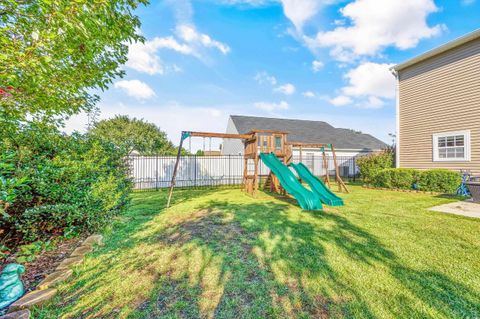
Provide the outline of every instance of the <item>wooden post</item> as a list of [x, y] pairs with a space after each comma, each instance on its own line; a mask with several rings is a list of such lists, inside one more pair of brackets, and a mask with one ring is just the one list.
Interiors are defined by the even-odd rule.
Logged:
[[188, 137], [190, 133], [186, 132], [182, 132], [181, 139], [178, 150], [175, 164], [172, 178], [166, 207], [169, 208], [170, 206], [172, 196], [176, 181], [176, 176], [178, 168], [180, 158], [184, 139]]
[[299, 155], [300, 153], [300, 158], [299, 162], [302, 163], [302, 146], [300, 146], [299, 153], [300, 151]]
[[349, 193], [349, 192], [346, 186], [340, 176], [339, 172], [339, 168], [337, 162], [336, 153], [333, 144], [330, 144], [331, 149], [334, 160], [335, 169], [336, 173], [336, 180], [338, 184], [339, 190], [341, 193], [343, 187], [346, 192]]
[[258, 177], [258, 171], [259, 159], [258, 152], [255, 156], [254, 161], [254, 173], [253, 186], [253, 190], [252, 194], [254, 198], [255, 197], [257, 193], [259, 184]]
[[243, 188], [245, 192], [248, 192], [247, 184], [248, 166], [248, 158], [245, 157], [246, 152], [245, 154], [244, 152], [244, 164], [243, 181]]
[[324, 181], [328, 186], [330, 189], [331, 187], [329, 177], [328, 162], [326, 158], [326, 155], [324, 147], [321, 148], [323, 158], [323, 162], [326, 173]]

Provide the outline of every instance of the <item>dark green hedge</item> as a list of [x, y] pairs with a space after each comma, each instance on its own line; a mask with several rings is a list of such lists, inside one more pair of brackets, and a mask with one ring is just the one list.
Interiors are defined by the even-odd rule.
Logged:
[[398, 169], [392, 168], [388, 169], [385, 169], [379, 172], [374, 178], [373, 182], [375, 186], [380, 187], [391, 188], [408, 189], [412, 189], [413, 185], [417, 180], [419, 172], [414, 169], [400, 168]]
[[377, 173], [373, 179], [372, 184], [377, 187], [407, 189], [415, 188], [422, 191], [438, 192], [451, 194], [455, 193], [461, 182], [461, 177], [460, 173], [454, 171], [443, 169], [436, 169], [421, 171], [413, 169], [400, 168], [398, 169], [384, 169]]
[[461, 175], [457, 172], [449, 170], [443, 169], [431, 169], [433, 170], [422, 171], [420, 174], [418, 184], [418, 189], [428, 191], [447, 193], [451, 194], [455, 193], [457, 189], [461, 183]]
[[131, 189], [131, 182], [127, 175], [127, 168], [124, 161], [124, 155], [111, 144], [92, 136], [79, 134], [65, 135], [53, 128], [34, 124], [20, 128], [14, 135], [2, 136], [3, 142], [0, 146], [0, 182], [0, 193], [3, 193], [3, 204], [0, 197], [0, 227], [3, 231], [3, 235], [14, 238], [17, 243], [47, 238], [53, 235], [65, 235], [85, 231], [92, 231], [105, 224], [128, 203]]
[[373, 183], [376, 175], [384, 169], [390, 168], [394, 168], [394, 152], [389, 149], [381, 152], [373, 153], [366, 156], [362, 156], [356, 159], [356, 163], [359, 169], [360, 174], [362, 178], [365, 183]]

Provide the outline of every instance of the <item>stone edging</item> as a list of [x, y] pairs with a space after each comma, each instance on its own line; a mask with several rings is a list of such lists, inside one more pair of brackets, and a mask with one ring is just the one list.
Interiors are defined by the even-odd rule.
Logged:
[[401, 189], [395, 188], [384, 188], [376, 187], [368, 185], [362, 185], [363, 188], [376, 190], [391, 191], [401, 192], [414, 193], [426, 194], [435, 195], [443, 195], [443, 193], [437, 192], [424, 191], [416, 190]]
[[35, 290], [26, 294], [10, 306], [8, 312], [5, 316], [0, 317], [0, 319], [28, 319], [30, 316], [29, 308], [35, 305], [40, 305], [51, 299], [55, 295], [57, 291], [54, 287], [58, 284], [68, 279], [73, 273], [72, 267], [76, 266], [82, 263], [85, 255], [90, 252], [93, 251], [94, 245], [101, 245], [103, 240], [103, 235], [91, 235], [83, 241], [83, 243], [72, 252], [70, 256], [62, 261], [52, 273], [48, 275], [40, 282]]

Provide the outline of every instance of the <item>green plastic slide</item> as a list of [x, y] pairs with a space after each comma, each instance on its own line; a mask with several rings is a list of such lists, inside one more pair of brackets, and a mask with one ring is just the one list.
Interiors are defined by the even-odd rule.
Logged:
[[305, 210], [322, 210], [322, 205], [318, 196], [314, 193], [303, 186], [291, 170], [285, 165], [273, 154], [261, 153], [260, 156], [261, 160], [265, 163], [276, 176], [285, 190], [297, 200], [301, 208]]
[[322, 203], [326, 204], [330, 206], [341, 206], [345, 204], [342, 199], [336, 195], [324, 184], [322, 180], [313, 174], [303, 163], [295, 164], [289, 164], [294, 168], [301, 179], [307, 183], [310, 187], [319, 197]]

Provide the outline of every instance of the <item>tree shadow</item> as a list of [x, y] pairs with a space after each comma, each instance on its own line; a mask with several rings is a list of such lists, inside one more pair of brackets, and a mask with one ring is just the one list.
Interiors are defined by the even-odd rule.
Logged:
[[[177, 280], [170, 275], [179, 269], [172, 269], [160, 275], [159, 283], [150, 299], [141, 305], [131, 317], [141, 317], [145, 318], [164, 317], [199, 318], [262, 318], [269, 317], [274, 312], [269, 295], [269, 275], [261, 266], [251, 252], [252, 248], [250, 241], [254, 238], [254, 234], [248, 234], [229, 216], [223, 212], [204, 209], [194, 212], [190, 218], [164, 230], [155, 237], [160, 246], [169, 249], [173, 248], [176, 252], [168, 262], [172, 267], [183, 266], [183, 280]], [[187, 286], [188, 293], [179, 296], [178, 292]], [[183, 307], [178, 299], [187, 296]], [[177, 258], [183, 260], [178, 262]]]
[[[33, 308], [33, 317], [38, 318], [50, 318], [57, 317], [55, 313], [62, 313], [67, 318], [118, 318], [118, 309], [109, 309], [108, 300], [114, 297], [115, 292], [109, 290], [107, 294], [93, 300], [87, 300], [88, 296], [100, 291], [106, 286], [111, 286], [116, 284], [105, 279], [111, 272], [134, 271], [143, 269], [148, 256], [141, 256], [133, 255], [129, 257], [124, 257], [131, 253], [136, 245], [142, 244], [149, 239], [137, 235], [149, 227], [154, 219], [166, 212], [165, 206], [168, 194], [166, 190], [152, 192], [134, 193], [132, 203], [127, 211], [113, 219], [110, 225], [105, 231], [104, 245], [97, 248], [94, 252], [86, 257], [86, 261], [76, 270], [77, 276], [65, 289], [61, 289], [59, 294], [53, 300], [52, 307], [44, 308]], [[212, 189], [197, 189], [193, 190], [178, 190], [175, 195], [173, 205], [200, 197], [206, 196], [218, 190]], [[118, 263], [122, 260], [128, 260], [128, 263]]]
[[[416, 313], [421, 311], [423, 317], [440, 317], [440, 315], [445, 318], [480, 318], [480, 294], [474, 291], [438, 272], [426, 270], [422, 271], [396, 265], [392, 265], [391, 271], [393, 276], [398, 280], [415, 296], [431, 309], [430, 313], [422, 312], [422, 309], [415, 309]], [[400, 315], [405, 314], [403, 311]]]
[[[124, 222], [116, 226], [115, 236], [107, 236], [106, 245], [91, 257], [100, 259], [102, 263], [91, 263], [69, 289], [56, 298], [55, 305], [67, 308], [68, 318], [116, 317], [147, 318], [326, 318], [425, 317], [479, 317], [480, 295], [439, 272], [414, 269], [406, 265], [375, 236], [337, 212], [303, 212], [286, 202], [255, 200], [239, 203], [232, 201], [212, 200], [195, 205], [193, 211], [182, 213], [165, 225], [150, 230], [153, 218], [163, 213], [166, 194], [152, 194], [133, 205]], [[391, 280], [403, 287], [402, 295], [378, 303], [373, 308], [372, 299], [365, 296], [366, 289], [360, 289], [361, 279], [351, 283], [331, 256], [332, 249], [343, 257], [354, 261], [353, 265], [372, 273], [381, 269], [391, 276]], [[115, 289], [129, 289], [120, 282], [108, 282], [105, 275], [113, 271], [125, 275], [125, 280], [141, 276], [146, 277], [150, 283], [142, 295], [128, 297], [123, 308], [109, 305], [115, 300]], [[209, 194], [210, 190], [178, 192], [176, 200], [180, 202]], [[95, 300], [83, 301], [84, 295], [100, 290], [106, 285], [114, 285]], [[43, 318], [54, 317], [51, 312]], [[384, 309], [379, 315], [378, 305]]]
[[[305, 316], [314, 318], [333, 317], [357, 317], [359, 313], [364, 317], [375, 317], [374, 313], [361, 295], [350, 282], [344, 280], [326, 259], [326, 245], [333, 245], [345, 255], [373, 271], [378, 267], [385, 267], [394, 279], [413, 294], [415, 298], [433, 309], [433, 313], [440, 314], [445, 317], [478, 317], [480, 312], [480, 294], [436, 271], [422, 271], [408, 267], [376, 237], [337, 213], [303, 211], [298, 213], [310, 217], [317, 222], [321, 223], [322, 227], [301, 217], [294, 219], [287, 212], [289, 205], [256, 203], [245, 205], [231, 203], [224, 201], [211, 201], [200, 208], [232, 213], [235, 219], [247, 233], [256, 233], [252, 245], [257, 249], [256, 256], [262, 266], [275, 277], [273, 304], [282, 304], [282, 310], [290, 316]], [[413, 304], [411, 300], [400, 302], [401, 308], [386, 310], [396, 317], [408, 317], [414, 314], [421, 316], [436, 317], [425, 313], [421, 308], [413, 309], [408, 306]], [[316, 291], [304, 283], [306, 276], [329, 282], [327, 286]]]

